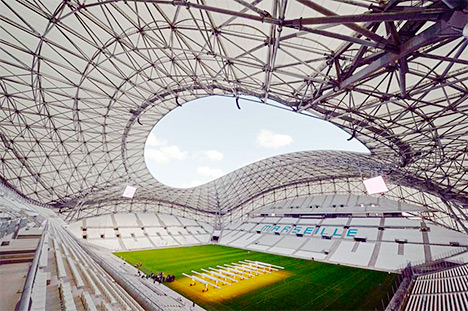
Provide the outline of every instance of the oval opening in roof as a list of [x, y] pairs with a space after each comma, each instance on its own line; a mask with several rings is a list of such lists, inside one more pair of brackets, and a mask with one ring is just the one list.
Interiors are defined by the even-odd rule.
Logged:
[[[315, 150], [337, 150], [370, 153], [364, 145], [354, 138], [350, 141], [347, 133], [331, 123], [305, 115], [259, 103], [259, 99], [247, 97], [239, 100], [239, 108], [234, 97], [210, 96], [191, 101], [172, 111], [157, 123], [148, 136], [145, 147], [145, 162], [150, 172], [158, 181], [169, 186], [180, 188], [194, 187], [206, 183], [244, 166], [262, 159], [291, 152]], [[278, 103], [270, 103], [282, 107]]]

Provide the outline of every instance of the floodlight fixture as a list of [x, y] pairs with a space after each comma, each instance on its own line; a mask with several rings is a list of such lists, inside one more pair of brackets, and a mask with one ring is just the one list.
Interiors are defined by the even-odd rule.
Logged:
[[122, 196], [126, 198], [133, 198], [136, 191], [136, 187], [131, 186], [127, 185]]
[[371, 194], [384, 193], [388, 191], [388, 188], [382, 176], [378, 176], [376, 177], [375, 177], [363, 180], [364, 185], [368, 194], [371, 195]]

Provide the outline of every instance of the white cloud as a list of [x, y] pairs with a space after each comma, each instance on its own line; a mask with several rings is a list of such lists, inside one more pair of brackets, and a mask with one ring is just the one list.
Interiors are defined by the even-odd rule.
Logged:
[[223, 175], [224, 175], [223, 171], [220, 169], [213, 168], [206, 166], [200, 166], [202, 167], [197, 167], [197, 174], [200, 176], [213, 178], [217, 178], [222, 176]]
[[223, 160], [224, 156], [223, 153], [220, 152], [216, 150], [207, 150], [202, 152], [207, 159], [214, 161], [219, 161]]
[[158, 163], [167, 163], [171, 160], [173, 159], [180, 160], [187, 158], [188, 154], [189, 153], [185, 151], [181, 151], [178, 146], [174, 145], [170, 145], [172, 146], [166, 146], [162, 147], [159, 149], [146, 149], [145, 152], [145, 157], [154, 161]]
[[151, 147], [155, 147], [166, 146], [167, 144], [168, 143], [164, 140], [162, 140], [158, 139], [154, 133], [150, 133], [150, 135], [148, 136], [146, 144]]
[[170, 158], [173, 159], [181, 160], [187, 158], [188, 154], [189, 153], [185, 151], [181, 151], [178, 146], [174, 145], [170, 145], [172, 146], [167, 146], [160, 148], [161, 152], [162, 152]]
[[[145, 157], [158, 163], [167, 163], [174, 159], [177, 160], [182, 160], [188, 157], [188, 152], [179, 150], [181, 149], [176, 145], [168, 145], [167, 140], [158, 139], [154, 133], [150, 133], [148, 137], [146, 142], [147, 148], [145, 148]], [[152, 149], [155, 147], [159, 147], [160, 148]]]
[[145, 149], [145, 158], [153, 161], [157, 163], [166, 163], [170, 161], [170, 160], [161, 150], [151, 149]]
[[285, 146], [290, 144], [294, 141], [292, 137], [288, 135], [274, 133], [268, 130], [264, 129], [262, 129], [257, 136], [256, 141], [259, 146], [267, 148], [277, 148]]

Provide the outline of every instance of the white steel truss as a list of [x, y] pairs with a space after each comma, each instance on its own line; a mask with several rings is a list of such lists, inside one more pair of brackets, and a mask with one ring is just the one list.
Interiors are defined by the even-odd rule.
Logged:
[[[351, 179], [383, 171], [394, 185], [414, 189], [420, 194], [417, 203], [454, 218], [444, 224], [457, 228], [468, 221], [468, 103], [467, 2], [462, 0], [426, 1], [374, 0], [214, 0], [178, 1], [159, 0], [93, 1], [69, 0], [63, 1], [1, 0], [0, 76], [0, 175], [4, 184], [30, 199], [59, 208], [71, 219], [135, 207], [162, 206], [212, 217], [234, 213], [256, 198], [295, 185]], [[327, 152], [290, 154], [255, 163], [205, 185], [189, 189], [175, 189], [163, 185], [152, 178], [144, 162], [144, 144], [151, 128], [167, 113], [193, 99], [216, 94], [238, 97], [246, 95], [256, 96], [265, 104], [272, 98], [294, 112], [313, 115], [339, 126], [368, 147], [372, 156]], [[131, 202], [119, 197], [126, 184], [138, 185], [138, 196]], [[439, 197], [440, 202], [427, 203], [426, 197]]]

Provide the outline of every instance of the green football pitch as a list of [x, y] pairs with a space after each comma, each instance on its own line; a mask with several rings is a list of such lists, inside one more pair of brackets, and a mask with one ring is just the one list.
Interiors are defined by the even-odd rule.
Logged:
[[287, 275], [281, 280], [231, 298], [218, 301], [205, 301], [197, 294], [187, 286], [183, 287], [170, 283], [164, 283], [208, 310], [340, 310], [382, 310], [381, 298], [387, 297], [387, 291], [391, 291], [392, 284], [397, 275], [388, 273], [318, 262], [239, 249], [216, 245], [198, 246], [115, 253], [115, 255], [121, 257], [131, 264], [142, 263], [141, 270], [146, 273], [162, 271], [166, 274], [175, 274], [176, 282], [183, 278], [182, 273], [192, 274], [191, 270], [200, 271], [201, 267], [205, 269], [242, 260], [256, 260], [284, 267]]

